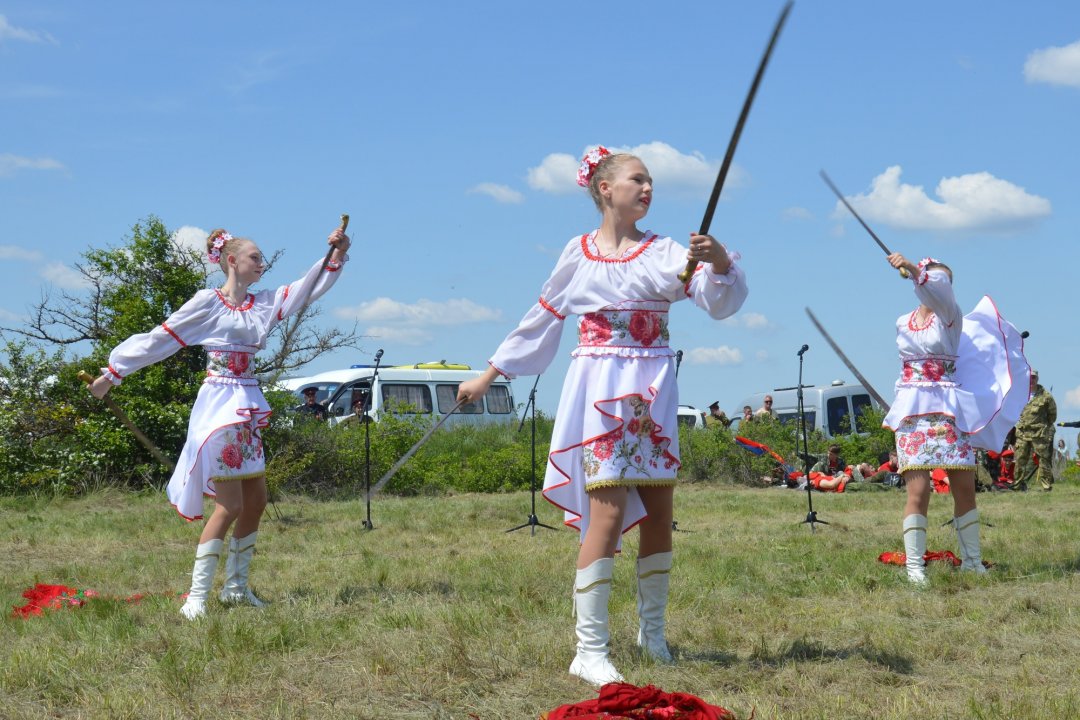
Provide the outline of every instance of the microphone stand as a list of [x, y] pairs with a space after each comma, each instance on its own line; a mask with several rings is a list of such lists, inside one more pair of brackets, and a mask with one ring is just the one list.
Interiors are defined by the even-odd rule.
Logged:
[[[683, 350], [678, 350], [675, 355], [676, 363], [675, 376], [677, 381], [679, 371], [683, 357]], [[675, 532], [680, 531], [677, 525], [677, 521], [673, 519], [672, 522], [672, 531]]]
[[525, 523], [504, 531], [510, 533], [528, 527], [530, 528], [530, 535], [535, 536], [536, 526], [554, 530], [551, 526], [539, 522], [536, 512], [536, 496], [537, 474], [536, 449], [536, 406], [535, 402], [536, 390], [540, 376], [538, 374], [530, 393], [528, 402], [519, 425], [518, 432], [522, 430], [525, 420], [525, 415], [531, 410], [531, 443], [532, 465], [531, 488], [531, 511]]
[[368, 413], [371, 407], [372, 397], [375, 390], [379, 367], [384, 350], [380, 348], [375, 355], [375, 366], [371, 378], [369, 390], [364, 399], [360, 419], [364, 423], [365, 439], [365, 482], [366, 504], [366, 517], [362, 524], [364, 530], [374, 530], [371, 518], [371, 495], [370, 434], [371, 419]]
[[[809, 476], [811, 471], [810, 456], [808, 450], [808, 444], [804, 403], [803, 382], [803, 355], [809, 349], [805, 343], [797, 353], [799, 360], [799, 375], [797, 389], [797, 404], [804, 451], [800, 454], [804, 462], [804, 469], [806, 481], [806, 489], [808, 505], [808, 512], [801, 524], [809, 524], [811, 531], [815, 533], [815, 524], [829, 524], [828, 522], [818, 519], [817, 514], [813, 509], [812, 496], [812, 487]], [[795, 443], [798, 449], [798, 436]]]

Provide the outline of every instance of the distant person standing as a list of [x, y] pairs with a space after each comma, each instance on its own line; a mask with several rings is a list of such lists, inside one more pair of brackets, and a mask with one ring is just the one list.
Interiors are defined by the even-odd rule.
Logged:
[[325, 420], [327, 416], [327, 407], [317, 401], [317, 396], [318, 388], [315, 386], [308, 386], [302, 392], [305, 402], [295, 408], [297, 412], [316, 420]]
[[709, 413], [705, 418], [705, 423], [707, 427], [721, 428], [728, 428], [733, 423], [720, 408], [718, 400], [709, 405]]
[[745, 405], [743, 409], [742, 420], [743, 423], [753, 422], [754, 416], [752, 408], [750, 405]]
[[1057, 416], [1056, 404], [1053, 398], [1038, 381], [1038, 372], [1032, 371], [1030, 381], [1030, 390], [1031, 396], [1016, 424], [1016, 484], [1019, 489], [1026, 489], [1028, 482], [1034, 478], [1038, 480], [1043, 491], [1051, 491], [1054, 480], [1052, 469], [1053, 465], [1053, 451], [1054, 427]]
[[766, 395], [763, 401], [763, 406], [755, 411], [754, 414], [755, 418], [760, 419], [776, 419], [777, 415], [773, 407], [773, 397], [770, 395]]

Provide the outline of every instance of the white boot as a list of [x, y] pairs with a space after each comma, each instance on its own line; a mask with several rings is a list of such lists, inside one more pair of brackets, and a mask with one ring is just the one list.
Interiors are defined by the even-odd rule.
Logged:
[[637, 600], [639, 619], [638, 645], [656, 661], [670, 664], [673, 660], [665, 636], [665, 614], [668, 597], [670, 571], [672, 564], [672, 552], [655, 553], [637, 560], [638, 596]]
[[257, 530], [242, 538], [233, 537], [230, 541], [228, 556], [226, 564], [226, 580], [219, 597], [223, 603], [234, 604], [245, 604], [264, 609], [268, 604], [257, 597], [248, 586], [249, 567], [254, 551], [257, 535]]
[[206, 614], [206, 603], [223, 547], [224, 543], [219, 539], [214, 539], [197, 545], [195, 561], [192, 573], [192, 583], [186, 602], [181, 608], [181, 613], [190, 620], [194, 620]]
[[929, 584], [925, 572], [925, 559], [927, 531], [927, 517], [917, 514], [913, 514], [905, 517], [903, 521], [904, 540], [908, 578], [912, 583], [918, 586], [925, 586]]
[[608, 603], [613, 572], [614, 558], [602, 558], [576, 573], [574, 602], [576, 614], [577, 654], [569, 669], [569, 673], [578, 677], [593, 685], [599, 686], [613, 682], [622, 682], [624, 678], [609, 661]]
[[959, 569], [973, 571], [978, 574], [986, 574], [987, 570], [982, 563], [979, 530], [978, 509], [973, 509], [958, 517], [954, 517], [952, 521], [957, 533], [958, 542], [961, 553], [962, 564]]

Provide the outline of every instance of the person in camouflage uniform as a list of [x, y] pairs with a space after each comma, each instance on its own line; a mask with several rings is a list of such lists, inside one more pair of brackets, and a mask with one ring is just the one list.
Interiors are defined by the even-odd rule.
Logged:
[[[1031, 377], [1031, 397], [1016, 424], [1016, 444], [1015, 448], [1016, 468], [1016, 483], [1019, 489], [1026, 489], [1028, 483], [1034, 476], [1040, 483], [1043, 490], [1051, 491], [1054, 479], [1052, 471], [1054, 430], [1057, 414], [1056, 404], [1052, 396], [1038, 382], [1038, 373], [1032, 370]], [[1038, 458], [1037, 468], [1033, 456]]]

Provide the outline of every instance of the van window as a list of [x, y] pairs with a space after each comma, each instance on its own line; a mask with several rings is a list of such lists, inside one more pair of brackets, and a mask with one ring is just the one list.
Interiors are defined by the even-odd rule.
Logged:
[[828, 421], [828, 431], [830, 435], [848, 434], [852, 431], [849, 414], [849, 409], [846, 395], [840, 397], [828, 398], [826, 410]]
[[430, 390], [426, 384], [400, 384], [382, 383], [381, 392], [383, 407], [397, 413], [420, 413], [427, 414], [432, 412], [432, 402]]
[[856, 420], [856, 430], [861, 430], [860, 425], [860, 420], [866, 411], [872, 408], [871, 397], [867, 394], [851, 395], [852, 403]]
[[[437, 384], [436, 389], [437, 403], [439, 412], [443, 414], [449, 413], [453, 409], [457, 402], [457, 398], [458, 384]], [[457, 412], [461, 414], [483, 414], [483, 405], [482, 400], [463, 404]]]
[[508, 414], [512, 412], [510, 396], [510, 388], [503, 385], [492, 385], [486, 395], [487, 409], [488, 413], [493, 414]]
[[[791, 423], [798, 427], [799, 420], [799, 416], [797, 412], [778, 412], [778, 419], [780, 423], [785, 424]], [[815, 427], [816, 417], [816, 410], [805, 410], [806, 427], [811, 430]]]

